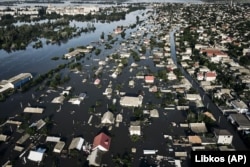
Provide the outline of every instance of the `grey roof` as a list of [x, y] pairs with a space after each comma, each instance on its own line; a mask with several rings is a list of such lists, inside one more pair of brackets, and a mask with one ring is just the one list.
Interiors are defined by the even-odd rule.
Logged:
[[26, 133], [26, 134], [21, 137], [16, 143], [19, 144], [23, 144], [30, 136], [30, 135]]
[[7, 140], [8, 136], [6, 135], [0, 134], [0, 141], [4, 141], [5, 142]]
[[228, 130], [224, 129], [215, 129], [214, 132], [217, 136], [220, 135], [226, 135], [227, 136], [232, 135]]
[[250, 129], [250, 122], [247, 118], [247, 117], [241, 114], [230, 114], [229, 117], [231, 117], [239, 126], [244, 127], [249, 127]]

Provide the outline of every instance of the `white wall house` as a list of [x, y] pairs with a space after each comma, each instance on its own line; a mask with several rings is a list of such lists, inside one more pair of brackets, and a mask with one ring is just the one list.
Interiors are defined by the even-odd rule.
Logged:
[[217, 138], [217, 144], [230, 145], [232, 144], [233, 136], [228, 130], [224, 129], [217, 129], [214, 131]]

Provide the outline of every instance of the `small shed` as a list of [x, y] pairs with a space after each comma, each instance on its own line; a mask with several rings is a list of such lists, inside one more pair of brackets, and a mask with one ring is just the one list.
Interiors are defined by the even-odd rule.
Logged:
[[61, 152], [63, 149], [65, 145], [65, 142], [61, 141], [57, 142], [57, 143], [54, 148], [53, 151], [53, 152], [57, 153], [61, 153]]
[[152, 109], [154, 110], [150, 110], [150, 117], [153, 117], [158, 118], [159, 117], [159, 113], [157, 109]]

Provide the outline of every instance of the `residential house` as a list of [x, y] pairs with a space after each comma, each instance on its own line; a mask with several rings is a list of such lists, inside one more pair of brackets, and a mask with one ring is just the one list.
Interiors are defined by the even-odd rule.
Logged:
[[37, 162], [41, 162], [44, 156], [44, 151], [45, 153], [46, 149], [40, 149], [39, 147], [39, 149], [35, 151], [31, 150], [29, 153], [28, 158], [29, 160]]
[[0, 143], [1, 141], [6, 142], [8, 140], [9, 136], [2, 134], [0, 134]]
[[193, 101], [197, 100], [201, 100], [201, 96], [198, 94], [186, 94], [186, 99], [189, 100]]
[[157, 109], [152, 109], [154, 110], [150, 110], [150, 117], [158, 118], [159, 117], [159, 113]]
[[216, 80], [216, 77], [217, 75], [215, 71], [209, 71], [211, 72], [206, 72], [204, 78], [206, 81], [212, 81]]
[[138, 97], [128, 96], [121, 97], [120, 101], [120, 105], [122, 106], [133, 107], [140, 107], [142, 104], [143, 100], [143, 96], [139, 95]]
[[104, 113], [102, 118], [101, 119], [101, 123], [104, 124], [114, 124], [115, 118], [114, 119], [114, 114], [112, 112], [108, 111]]
[[188, 136], [189, 143], [193, 145], [201, 145], [202, 142], [200, 136], [199, 136], [193, 135], [195, 136]]
[[104, 133], [103, 132], [99, 134], [94, 138], [92, 150], [98, 149], [102, 151], [109, 151], [110, 146], [111, 142], [111, 137], [110, 137]]
[[53, 152], [57, 153], [61, 153], [61, 152], [63, 149], [65, 145], [65, 142], [61, 141], [57, 142], [57, 143], [54, 148], [53, 151]]
[[232, 144], [233, 136], [228, 130], [224, 129], [215, 129], [214, 132], [217, 139], [217, 144], [230, 145]]
[[238, 131], [243, 130], [250, 130], [250, 121], [245, 115], [237, 113], [233, 113], [228, 116], [228, 120], [230, 120], [232, 124], [236, 126]]
[[154, 76], [145, 76], [145, 78], [144, 78], [146, 83], [151, 83], [149, 84], [154, 83]]
[[88, 162], [89, 160], [89, 165], [92, 166], [101, 166], [102, 157], [105, 152], [102, 151], [98, 149], [96, 149], [92, 151], [87, 158]]
[[172, 72], [174, 71], [169, 71], [171, 72], [167, 73], [168, 80], [176, 80], [177, 78], [177, 76]]
[[232, 102], [231, 100], [231, 105], [240, 113], [244, 113], [248, 112], [249, 108], [248, 110], [248, 107], [243, 101], [239, 100], [233, 100]]
[[204, 74], [201, 72], [200, 71], [197, 75], [197, 80], [200, 81], [204, 80]]
[[189, 127], [193, 132], [198, 134], [201, 133], [206, 133], [207, 131], [207, 129], [205, 123], [201, 122], [203, 123], [189, 123]]
[[141, 133], [141, 130], [140, 121], [131, 121], [130, 124], [129, 131], [131, 136], [134, 135], [139, 135], [140, 137]]
[[75, 137], [77, 138], [73, 138], [70, 145], [69, 146], [68, 150], [69, 148], [69, 150], [74, 149], [81, 150], [82, 146], [84, 142], [84, 139], [81, 137]]

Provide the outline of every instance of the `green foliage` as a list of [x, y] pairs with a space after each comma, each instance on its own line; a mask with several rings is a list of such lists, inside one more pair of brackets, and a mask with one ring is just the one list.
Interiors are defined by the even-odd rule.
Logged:
[[132, 142], [136, 142], [141, 140], [142, 139], [141, 136], [135, 135], [131, 135], [133, 136], [130, 136]]
[[112, 35], [109, 34], [108, 37], [108, 41], [111, 41], [113, 39]]
[[115, 166], [124, 167], [132, 167], [132, 158], [131, 154], [127, 153], [129, 152], [124, 152], [123, 155], [118, 154], [112, 157], [113, 162], [117, 165]]
[[126, 35], [126, 34], [123, 30], [121, 33], [121, 37], [124, 39]]
[[177, 68], [173, 70], [174, 74], [176, 75], [178, 80], [180, 80], [182, 76], [181, 70], [178, 68]]
[[59, 60], [59, 57], [57, 56], [53, 57], [52, 56], [51, 60]]
[[74, 48], [69, 48], [69, 52], [71, 52], [75, 50]]
[[122, 57], [121, 62], [124, 66], [127, 66], [128, 64], [128, 59], [124, 58], [123, 59]]
[[5, 101], [6, 99], [5, 95], [2, 93], [0, 93], [0, 101]]
[[133, 116], [139, 120], [143, 120], [143, 110], [140, 108], [135, 107], [133, 110], [134, 110], [133, 115]]
[[95, 52], [96, 55], [99, 55], [101, 53], [101, 49], [96, 49]]
[[139, 54], [135, 51], [131, 49], [130, 52], [135, 62], [136, 61], [140, 61], [140, 59]]
[[102, 32], [100, 38], [100, 39], [104, 39], [104, 32]]
[[250, 56], [241, 56], [239, 60], [239, 64], [243, 66], [249, 66], [250, 64]]

